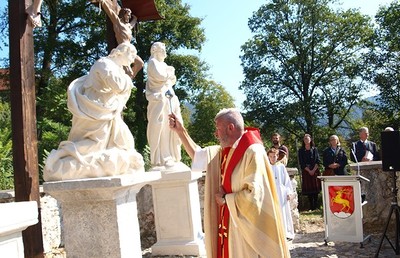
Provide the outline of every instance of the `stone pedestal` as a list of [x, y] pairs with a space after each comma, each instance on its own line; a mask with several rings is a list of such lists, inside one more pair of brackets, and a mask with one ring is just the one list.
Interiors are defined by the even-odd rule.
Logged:
[[151, 173], [139, 173], [114, 177], [108, 177], [88, 179], [81, 179], [51, 182], [44, 183], [43, 187], [45, 192], [50, 194], [61, 203], [64, 227], [65, 241], [65, 247], [68, 257], [90, 258], [97, 257], [142, 257], [139, 224], [137, 218], [137, 213], [136, 194], [143, 186], [153, 180], [160, 179], [160, 173], [154, 172]]
[[293, 224], [295, 231], [295, 232], [299, 232], [301, 230], [300, 225], [300, 214], [298, 208], [298, 201], [297, 186], [298, 184], [295, 178], [295, 177], [298, 173], [298, 169], [296, 168], [290, 168], [286, 167], [287, 171], [289, 175], [294, 193], [292, 198], [290, 200], [291, 213]]
[[2, 257], [15, 258], [24, 258], [24, 247], [22, 237], [22, 231], [26, 229], [29, 226], [34, 225], [38, 223], [38, 209], [37, 204], [34, 200], [29, 202], [22, 202], [6, 203], [0, 204], [0, 253]]
[[205, 255], [205, 250], [201, 220], [200, 206], [197, 179], [202, 176], [202, 172], [194, 172], [189, 171], [185, 172], [162, 172], [162, 179], [152, 183], [153, 198], [155, 217], [155, 222], [157, 237], [157, 243], [152, 246], [152, 255], [186, 255], [201, 256]]

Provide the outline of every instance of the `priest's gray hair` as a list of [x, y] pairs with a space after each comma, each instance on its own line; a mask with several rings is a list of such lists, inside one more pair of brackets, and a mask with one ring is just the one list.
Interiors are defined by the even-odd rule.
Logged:
[[234, 124], [236, 128], [237, 128], [240, 130], [244, 130], [244, 120], [240, 112], [237, 108], [225, 108], [221, 110], [220, 110], [215, 117], [214, 121], [215, 121], [221, 118], [222, 119], [227, 122], [230, 123]]

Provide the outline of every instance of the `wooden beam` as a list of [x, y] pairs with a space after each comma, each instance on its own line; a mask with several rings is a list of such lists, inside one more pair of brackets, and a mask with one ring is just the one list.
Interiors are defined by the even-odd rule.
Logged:
[[37, 201], [39, 209], [39, 223], [29, 227], [23, 231], [23, 237], [25, 257], [44, 257], [40, 210], [39, 179], [37, 141], [36, 116], [35, 80], [34, 61], [33, 38], [33, 27], [27, 21], [27, 16], [25, 13], [25, 6], [30, 6], [33, 0], [9, 0], [9, 26], [10, 72], [11, 106], [13, 150], [14, 183], [15, 189], [15, 201]]
[[108, 53], [110, 53], [112, 49], [116, 48], [118, 45], [115, 35], [114, 29], [113, 28], [113, 24], [109, 17], [107, 15], [106, 20], [106, 31], [107, 47]]

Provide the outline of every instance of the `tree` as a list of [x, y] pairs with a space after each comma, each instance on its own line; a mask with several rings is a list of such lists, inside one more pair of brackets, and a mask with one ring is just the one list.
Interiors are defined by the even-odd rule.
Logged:
[[248, 117], [253, 119], [262, 126], [274, 130], [281, 128], [291, 133], [299, 134], [303, 132], [315, 133], [316, 127], [321, 126], [336, 129], [342, 125], [352, 106], [356, 104], [366, 87], [362, 80], [363, 63], [362, 54], [369, 45], [373, 31], [369, 18], [354, 10], [340, 11], [335, 11], [330, 8], [331, 0], [274, 0], [262, 6], [249, 20], [249, 28], [255, 35], [242, 46], [243, 55], [241, 57], [245, 78], [240, 87], [247, 94], [247, 99], [244, 104]]
[[13, 188], [14, 184], [13, 171], [12, 154], [11, 119], [11, 108], [8, 102], [3, 102], [1, 99], [0, 104], [0, 190], [5, 190]]
[[213, 81], [205, 81], [204, 87], [200, 91], [200, 92], [193, 100], [194, 108], [196, 111], [193, 115], [192, 119], [192, 123], [189, 125], [188, 129], [193, 137], [193, 140], [200, 145], [204, 145], [212, 143], [216, 145], [216, 139], [214, 134], [215, 130], [214, 123], [214, 118], [218, 111], [224, 108], [230, 107], [234, 107], [234, 100], [224, 88], [223, 86]]
[[64, 81], [67, 86], [70, 82], [78, 77], [87, 73], [91, 66], [98, 58], [107, 54], [105, 37], [106, 27], [106, 20], [104, 15], [99, 15], [98, 10], [86, 0], [44, 0], [42, 7], [42, 13], [43, 27], [34, 30], [35, 62], [38, 80], [37, 87], [37, 96], [40, 97], [48, 86], [52, 77], [55, 77]]
[[[37, 110], [39, 136], [46, 136], [47, 144], [42, 142], [43, 138], [39, 138], [39, 144], [45, 144], [46, 148], [53, 144], [56, 137], [64, 134], [66, 128], [62, 125], [70, 125], [70, 115], [66, 108], [65, 93], [71, 81], [87, 73], [94, 61], [100, 57], [107, 55], [106, 28], [106, 14], [99, 11], [98, 6], [91, 4], [86, 0], [44, 0], [42, 7], [43, 27], [34, 30], [35, 50], [35, 60], [37, 79], [37, 84], [38, 112]], [[189, 49], [200, 50], [205, 40], [204, 31], [200, 26], [201, 18], [191, 17], [189, 13], [190, 8], [180, 0], [156, 0], [157, 7], [165, 19], [151, 22], [141, 22], [135, 45], [140, 55], [146, 62], [150, 55], [151, 44], [156, 41], [161, 41], [167, 45], [169, 57], [166, 62], [175, 67], [178, 80], [176, 87], [176, 92], [181, 101], [190, 96], [187, 92], [194, 92], [201, 87], [199, 78], [204, 78], [208, 69], [207, 65], [196, 57], [175, 54], [178, 49]], [[124, 117], [135, 137], [138, 151], [144, 151], [146, 143], [146, 114], [147, 102], [144, 97], [145, 82], [146, 76], [144, 72], [140, 72], [134, 82], [137, 88], [133, 91], [125, 112]], [[2, 33], [2, 39], [7, 38], [7, 14], [0, 24], [0, 33]], [[45, 150], [39, 145], [41, 150]]]
[[[59, 142], [66, 139], [71, 117], [66, 105], [66, 90], [71, 81], [87, 73], [94, 61], [100, 57], [107, 55], [106, 32], [106, 14], [99, 11], [98, 6], [90, 4], [85, 0], [45, 0], [42, 7], [43, 19], [43, 27], [34, 30], [36, 67], [37, 71], [37, 83], [39, 146], [39, 161], [43, 161], [48, 151], [57, 147]], [[151, 44], [159, 40], [166, 44], [168, 56], [165, 62], [175, 67], [177, 80], [175, 91], [181, 102], [183, 115], [186, 122], [190, 122], [189, 116], [192, 110], [187, 109], [189, 104], [196, 107], [194, 124], [187, 126], [196, 129], [207, 123], [207, 134], [207, 141], [213, 141], [213, 116], [220, 108], [234, 105], [231, 97], [222, 86], [209, 79], [209, 68], [207, 64], [196, 56], [181, 54], [184, 50], [188, 49], [200, 51], [205, 40], [204, 31], [200, 26], [202, 19], [190, 16], [189, 12], [190, 8], [180, 0], [156, 0], [157, 8], [165, 19], [151, 22], [140, 22], [135, 44], [139, 54], [145, 62], [149, 60]], [[148, 153], [146, 131], [147, 121], [146, 117], [147, 101], [144, 94], [146, 78], [145, 68], [133, 79], [137, 89], [133, 89], [131, 97], [124, 112], [124, 119], [134, 135], [138, 151], [142, 153], [146, 160]], [[205, 108], [199, 103], [205, 103]], [[184, 155], [184, 160], [190, 159]], [[199, 113], [209, 116], [197, 115]]]
[[378, 120], [380, 127], [380, 131], [387, 126], [391, 126], [395, 128], [400, 128], [400, 3], [397, 1], [393, 1], [389, 6], [380, 8], [376, 16], [376, 19], [378, 26], [375, 31], [376, 36], [375, 44], [369, 56], [370, 68], [367, 73], [367, 77], [378, 86], [380, 93], [377, 100], [377, 109], [383, 116]]

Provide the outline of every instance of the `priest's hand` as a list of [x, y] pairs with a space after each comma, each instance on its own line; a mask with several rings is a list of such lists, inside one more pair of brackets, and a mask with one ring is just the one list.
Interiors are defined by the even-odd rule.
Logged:
[[221, 206], [226, 204], [226, 202], [225, 197], [226, 193], [222, 187], [221, 186], [219, 192], [215, 194], [215, 199], [218, 205]]
[[173, 130], [179, 132], [177, 131], [182, 131], [184, 127], [182, 123], [176, 116], [174, 113], [172, 113], [168, 115], [169, 117], [169, 127]]

